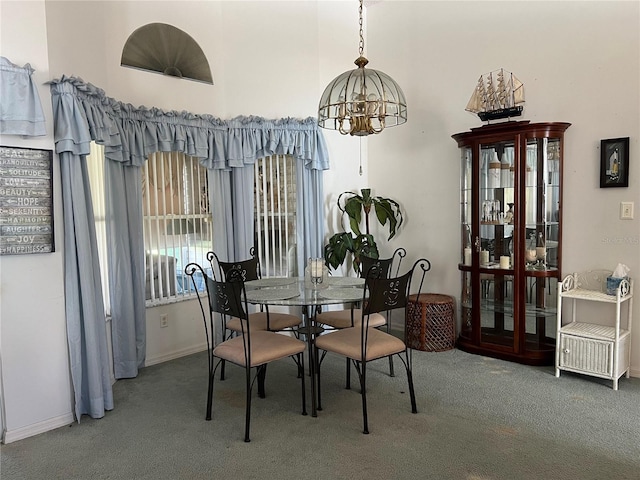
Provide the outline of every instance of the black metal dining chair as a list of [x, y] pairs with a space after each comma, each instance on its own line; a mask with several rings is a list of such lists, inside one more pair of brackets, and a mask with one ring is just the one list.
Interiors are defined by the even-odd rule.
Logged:
[[[260, 311], [249, 313], [251, 321], [251, 328], [258, 330], [262, 330], [274, 332], [289, 331], [297, 336], [297, 331], [296, 327], [302, 323], [302, 318], [297, 315], [288, 313], [270, 312], [269, 307], [265, 305], [260, 305]], [[231, 272], [239, 272], [240, 276], [244, 282], [262, 279], [260, 264], [259, 260], [255, 253], [255, 248], [250, 248], [250, 258], [245, 260], [233, 262], [226, 262], [220, 261], [215, 252], [207, 252], [207, 258], [213, 271], [217, 263], [219, 273], [221, 280], [225, 280], [229, 276]], [[230, 338], [242, 331], [243, 326], [241, 319], [232, 316], [228, 318], [225, 316], [222, 320], [222, 330], [225, 339]], [[221, 368], [221, 380], [224, 380], [225, 369], [224, 364]]]
[[[191, 262], [185, 268], [185, 273], [190, 277], [195, 289], [204, 321], [208, 356], [208, 380], [206, 420], [211, 420], [212, 415], [215, 370], [226, 361], [244, 367], [246, 380], [245, 431], [244, 442], [250, 442], [250, 417], [253, 385], [257, 382], [259, 396], [265, 399], [265, 382], [266, 368], [269, 363], [288, 357], [292, 357], [297, 366], [297, 378], [301, 378], [302, 396], [302, 415], [307, 415], [306, 404], [305, 376], [299, 373], [304, 371], [304, 355], [306, 344], [299, 339], [269, 331], [252, 328], [252, 319], [248, 313], [245, 286], [240, 270], [230, 270], [224, 281], [217, 281], [208, 276], [200, 265]], [[223, 338], [221, 342], [216, 342], [215, 327], [215, 315], [225, 316], [240, 319], [240, 330], [237, 335], [231, 338]], [[197, 277], [201, 276], [206, 280], [206, 298], [196, 287]], [[255, 375], [251, 372], [255, 369]]]
[[[382, 271], [373, 267], [366, 274], [362, 305], [362, 317], [358, 325], [320, 335], [315, 342], [317, 350], [344, 356], [354, 365], [359, 377], [362, 402], [363, 422], [363, 433], [368, 434], [367, 387], [366, 383], [368, 362], [388, 357], [398, 356], [405, 367], [409, 389], [412, 413], [417, 413], [417, 409], [412, 372], [412, 352], [403, 340], [370, 325], [370, 319], [374, 314], [398, 309], [402, 311], [406, 323], [406, 308], [414, 274], [421, 279], [416, 293], [420, 295], [426, 274], [431, 268], [430, 262], [425, 259], [417, 260], [408, 272], [400, 276], [385, 278]], [[321, 360], [318, 366], [318, 382], [321, 383]]]
[[[325, 328], [332, 330], [337, 330], [356, 326], [360, 321], [362, 317], [362, 310], [360, 306], [352, 303], [349, 308], [338, 310], [331, 310], [316, 314], [316, 323], [321, 324]], [[397, 276], [400, 270], [402, 260], [406, 255], [406, 250], [401, 247], [395, 250], [390, 258], [376, 259], [364, 256], [360, 257], [360, 277], [363, 279], [371, 268], [375, 267], [383, 278], [387, 278], [392, 274]], [[369, 319], [369, 325], [373, 327], [386, 327], [387, 334], [389, 333], [391, 324], [390, 319], [390, 312], [373, 313]], [[351, 384], [351, 372], [350, 363], [347, 359], [346, 366], [346, 388], [350, 390]], [[389, 357], [389, 373], [392, 378], [395, 374], [393, 362], [393, 358]]]

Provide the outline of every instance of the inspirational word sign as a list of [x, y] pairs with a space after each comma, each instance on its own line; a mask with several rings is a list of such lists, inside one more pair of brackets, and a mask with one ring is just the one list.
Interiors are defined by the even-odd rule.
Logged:
[[9, 255], [54, 252], [52, 176], [52, 151], [24, 148], [0, 146], [0, 255]]

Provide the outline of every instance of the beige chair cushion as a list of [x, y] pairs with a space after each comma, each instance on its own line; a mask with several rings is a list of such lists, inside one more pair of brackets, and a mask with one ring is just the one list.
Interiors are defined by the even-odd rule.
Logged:
[[[300, 325], [302, 321], [300, 317], [292, 314], [269, 312], [269, 321], [270, 331], [281, 331], [296, 326]], [[257, 312], [249, 314], [249, 323], [252, 330], [267, 330], [267, 312]], [[228, 320], [226, 324], [227, 328], [236, 332], [241, 332], [242, 330], [240, 319], [234, 317]]]
[[[316, 322], [338, 329], [342, 329], [352, 327], [351, 320], [351, 312], [350, 308], [345, 310], [327, 311], [316, 316]], [[387, 324], [385, 316], [379, 313], [370, 314], [369, 321], [369, 327], [377, 327]], [[353, 309], [354, 326], [360, 326], [362, 318], [362, 309]]]
[[[352, 327], [321, 335], [316, 339], [315, 344], [317, 348], [339, 354], [358, 361], [362, 361], [361, 348], [361, 327]], [[404, 342], [398, 338], [374, 328], [369, 328], [366, 355], [366, 360], [369, 361], [404, 351], [406, 347]]]
[[[306, 346], [305, 342], [291, 337], [273, 332], [261, 331], [251, 331], [250, 337], [251, 339], [251, 367], [258, 366], [278, 359], [283, 358], [303, 352]], [[241, 335], [223, 342], [216, 346], [213, 352], [215, 356], [241, 366], [245, 366], [245, 358], [243, 336]]]

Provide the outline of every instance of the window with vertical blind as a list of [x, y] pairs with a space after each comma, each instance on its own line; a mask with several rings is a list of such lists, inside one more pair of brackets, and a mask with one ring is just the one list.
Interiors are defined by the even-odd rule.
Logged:
[[[157, 152], [150, 155], [142, 170], [143, 227], [145, 251], [145, 293], [148, 306], [180, 300], [193, 294], [192, 282], [184, 273], [184, 267], [193, 261], [207, 269], [206, 252], [214, 250], [212, 222], [209, 200], [207, 171], [197, 159], [177, 152]], [[255, 245], [264, 277], [295, 275], [296, 253], [296, 163], [293, 157], [285, 155], [273, 155], [256, 160], [255, 169]], [[109, 315], [109, 293], [106, 256], [107, 249], [104, 180], [104, 158], [103, 147], [92, 142], [88, 165], [93, 202], [105, 307]], [[200, 278], [196, 288], [204, 290], [204, 280]]]
[[[177, 152], [157, 152], [149, 156], [142, 173], [143, 224], [146, 259], [146, 298], [149, 303], [173, 298], [192, 293], [193, 287], [189, 278], [185, 278], [184, 269], [188, 263], [195, 262], [204, 267], [208, 265], [205, 254], [212, 249], [212, 225], [209, 204], [207, 172], [197, 159]], [[198, 285], [198, 289], [204, 289], [204, 284], [202, 280]]]
[[[208, 197], [207, 171], [196, 159], [177, 152], [157, 152], [150, 155], [142, 170], [142, 199], [145, 254], [145, 296], [148, 306], [178, 300], [194, 292], [190, 280], [184, 276], [184, 267], [192, 261], [207, 267], [206, 252], [212, 250], [212, 225]], [[109, 315], [108, 265], [106, 259], [107, 244], [104, 181], [104, 156], [103, 147], [92, 142], [88, 166], [95, 220], [105, 307]], [[205, 289], [201, 279], [198, 289]]]
[[262, 277], [268, 277], [272, 276], [283, 277], [295, 275], [294, 266], [296, 262], [296, 213], [297, 201], [295, 160], [292, 156], [284, 155], [274, 155], [259, 159], [255, 165], [255, 223], [256, 249], [261, 265]]

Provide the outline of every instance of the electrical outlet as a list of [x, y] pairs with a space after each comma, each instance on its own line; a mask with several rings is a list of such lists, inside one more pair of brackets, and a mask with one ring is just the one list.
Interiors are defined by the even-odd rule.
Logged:
[[633, 219], [634, 215], [634, 202], [621, 202], [620, 207], [620, 219]]
[[168, 327], [168, 316], [167, 314], [163, 314], [161, 315], [160, 316], [160, 327], [163, 328]]

